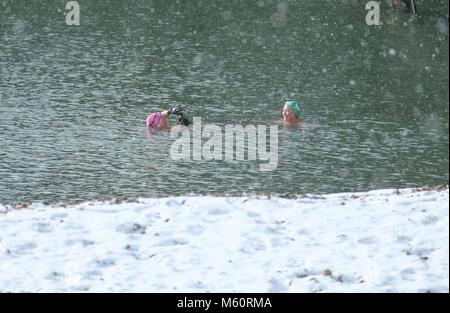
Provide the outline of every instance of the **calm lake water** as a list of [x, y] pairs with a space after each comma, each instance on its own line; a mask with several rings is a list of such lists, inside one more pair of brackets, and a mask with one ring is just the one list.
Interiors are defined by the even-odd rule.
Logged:
[[[367, 26], [365, 22], [365, 1], [114, 1], [80, 1], [81, 26], [67, 26], [65, 22], [65, 1], [24, 1], [0, 0], [0, 203], [33, 202], [65, 202], [120, 197], [183, 195], [194, 193], [237, 194], [262, 192], [283, 193], [324, 193], [421, 186], [449, 182], [448, 1], [418, 1], [419, 16], [393, 12], [383, 1], [381, 8], [381, 26]], [[279, 157], [277, 170], [270, 172], [259, 172], [259, 161], [227, 162], [223, 161], [179, 162], [169, 159], [169, 148], [174, 141], [167, 131], [149, 138], [145, 124], [147, 114], [181, 103], [191, 117], [200, 116], [203, 122], [221, 125], [236, 123], [243, 125], [275, 124], [280, 121], [283, 101], [294, 97], [304, 103], [304, 118], [309, 127], [305, 129], [279, 129]]]

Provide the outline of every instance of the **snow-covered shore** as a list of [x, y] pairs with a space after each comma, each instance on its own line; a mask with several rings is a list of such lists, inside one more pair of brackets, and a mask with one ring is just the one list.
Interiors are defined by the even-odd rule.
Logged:
[[86, 203], [65, 207], [57, 207], [34, 204], [23, 210], [8, 210], [0, 206], [0, 267], [0, 292], [109, 292], [396, 292], [449, 292], [449, 195], [448, 188], [438, 190], [382, 190], [363, 193], [334, 194], [323, 196], [308, 195], [292, 199], [273, 197], [212, 197], [208, 196], [143, 199], [130, 203]]

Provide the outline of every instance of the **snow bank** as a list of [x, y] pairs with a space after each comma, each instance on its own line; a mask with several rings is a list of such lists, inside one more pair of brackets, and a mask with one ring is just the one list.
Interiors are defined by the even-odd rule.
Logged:
[[349, 194], [335, 194], [324, 196], [307, 195], [294, 199], [257, 197], [178, 197], [158, 199], [140, 199], [134, 203], [87, 203], [65, 207], [54, 207], [34, 204], [26, 209], [3, 212], [0, 216], [0, 292], [69, 292], [78, 291], [101, 292], [301, 292], [449, 292], [449, 189], [420, 191], [407, 189], [401, 191], [386, 190]]

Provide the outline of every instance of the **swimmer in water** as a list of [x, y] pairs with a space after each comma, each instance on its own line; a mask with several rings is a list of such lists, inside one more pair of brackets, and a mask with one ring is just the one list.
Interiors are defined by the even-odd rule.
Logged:
[[283, 121], [286, 126], [301, 125], [302, 123], [300, 117], [302, 110], [302, 108], [296, 100], [289, 100], [291, 101], [286, 101], [282, 111]]
[[160, 130], [167, 129], [168, 127], [167, 120], [170, 115], [174, 114], [180, 116], [178, 117], [183, 117], [183, 111], [182, 106], [178, 104], [173, 108], [172, 109], [159, 112], [156, 112], [151, 114], [146, 118], [146, 122], [148, 129], [153, 130]]

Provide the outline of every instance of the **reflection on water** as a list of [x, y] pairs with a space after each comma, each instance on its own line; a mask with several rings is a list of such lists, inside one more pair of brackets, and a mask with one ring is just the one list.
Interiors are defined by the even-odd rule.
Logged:
[[[354, 191], [380, 188], [420, 186], [448, 181], [448, 23], [443, 13], [425, 8], [417, 19], [391, 13], [384, 27], [369, 28], [351, 0], [330, 9], [324, 3], [261, 1], [255, 3], [232, 1], [223, 4], [195, 1], [189, 4], [174, 1], [128, 2], [105, 1], [82, 4], [81, 27], [67, 27], [55, 7], [62, 6], [58, 1], [26, 5], [24, 1], [7, 1], [0, 6], [0, 203], [23, 201], [65, 201], [110, 198], [116, 196], [159, 196], [195, 193], [235, 194], [258, 192], [289, 193]], [[174, 162], [168, 156], [172, 140], [167, 132], [149, 136], [145, 126], [145, 118], [149, 113], [182, 103], [191, 116], [201, 116], [204, 123], [254, 125], [279, 123], [283, 101], [294, 97], [303, 102], [307, 129], [279, 129], [279, 157], [277, 171], [259, 172], [258, 162]]]

